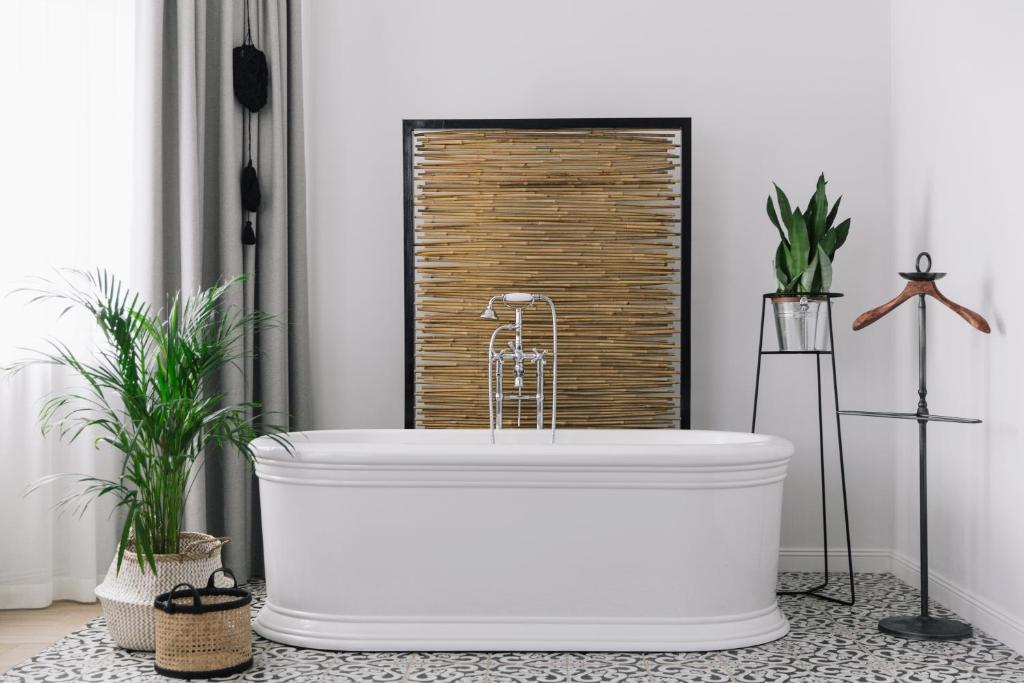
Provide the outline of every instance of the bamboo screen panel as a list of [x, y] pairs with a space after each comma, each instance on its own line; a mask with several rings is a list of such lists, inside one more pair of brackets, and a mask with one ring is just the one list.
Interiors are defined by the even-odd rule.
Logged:
[[[412, 190], [414, 269], [414, 407], [416, 427], [486, 427], [488, 423], [486, 354], [490, 334], [498, 324], [514, 320], [513, 311], [497, 302], [498, 323], [478, 318], [489, 296], [514, 291], [546, 293], [556, 303], [559, 326], [558, 427], [680, 427], [680, 280], [682, 196], [680, 178], [680, 130], [580, 128], [568, 129], [468, 129], [413, 130]], [[551, 350], [550, 313], [540, 303], [524, 313], [524, 350]], [[534, 401], [510, 401], [512, 374], [506, 367], [504, 427], [535, 426]], [[549, 425], [551, 401], [550, 358], [546, 372], [545, 426]], [[527, 364], [525, 394], [532, 397], [536, 389], [534, 367]], [[495, 344], [498, 350], [508, 339], [504, 332]]]

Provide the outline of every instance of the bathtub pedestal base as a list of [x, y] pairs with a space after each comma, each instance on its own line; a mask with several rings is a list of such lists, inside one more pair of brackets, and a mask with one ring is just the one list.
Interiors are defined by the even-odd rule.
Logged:
[[766, 610], [717, 619], [633, 619], [629, 618], [585, 619], [545, 617], [497, 619], [493, 618], [479, 619], [453, 617], [424, 619], [400, 618], [375, 619], [371, 617], [347, 618], [343, 616], [299, 612], [278, 608], [269, 600], [256, 617], [254, 629], [261, 636], [283, 644], [327, 650], [368, 651], [698, 651], [738, 648], [762, 644], [786, 636], [790, 626], [776, 604]]

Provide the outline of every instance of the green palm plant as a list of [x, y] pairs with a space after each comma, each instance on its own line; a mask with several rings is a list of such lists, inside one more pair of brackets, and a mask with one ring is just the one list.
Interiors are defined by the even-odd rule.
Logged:
[[832, 280], [832, 265], [837, 251], [846, 241], [850, 226], [850, 218], [835, 224], [842, 196], [829, 208], [825, 187], [827, 182], [822, 172], [818, 179], [815, 191], [802, 213], [799, 207], [792, 209], [785, 193], [775, 184], [779, 210], [777, 214], [771, 195], [767, 201], [767, 214], [781, 237], [773, 263], [779, 294], [818, 292], [825, 292], [830, 289]]
[[251, 463], [254, 458], [251, 440], [265, 434], [291, 449], [282, 428], [264, 423], [259, 402], [230, 403], [225, 395], [213, 387], [222, 370], [239, 367], [245, 334], [269, 323], [269, 317], [261, 312], [244, 313], [227, 305], [226, 294], [244, 278], [239, 277], [199, 291], [184, 299], [178, 293], [170, 298], [164, 311], [156, 311], [108, 272], [61, 271], [53, 280], [42, 279], [39, 286], [21, 290], [30, 294], [30, 302], [56, 301], [64, 306], [61, 316], [73, 309], [82, 309], [94, 318], [104, 342], [88, 360], [80, 356], [62, 342], [52, 339], [28, 358], [7, 369], [14, 374], [35, 363], [66, 367], [81, 380], [81, 388], [63, 390], [45, 398], [39, 417], [44, 434], [54, 430], [69, 443], [86, 433], [96, 434], [95, 445], [107, 444], [123, 456], [119, 477], [109, 479], [80, 475], [57, 475], [37, 482], [36, 487], [62, 476], [76, 476], [81, 486], [57, 503], [62, 508], [75, 504], [80, 515], [96, 497], [113, 496], [125, 514], [117, 558], [118, 572], [131, 538], [139, 566], [157, 571], [154, 555], [179, 552], [185, 503], [204, 451], [233, 451]]

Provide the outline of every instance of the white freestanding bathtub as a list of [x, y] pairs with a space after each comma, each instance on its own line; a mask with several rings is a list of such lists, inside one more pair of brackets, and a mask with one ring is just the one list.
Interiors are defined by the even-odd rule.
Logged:
[[560, 430], [552, 446], [548, 432], [504, 430], [492, 446], [486, 430], [345, 430], [294, 433], [292, 455], [264, 438], [256, 443], [268, 597], [254, 624], [258, 634], [285, 644], [334, 650], [571, 650], [682, 651], [733, 648], [763, 643], [786, 635], [789, 627], [775, 600], [783, 482], [793, 445], [778, 437], [724, 432], [663, 430]]

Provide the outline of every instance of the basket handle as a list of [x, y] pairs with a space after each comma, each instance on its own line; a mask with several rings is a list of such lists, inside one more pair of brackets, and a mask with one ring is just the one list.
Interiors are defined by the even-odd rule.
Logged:
[[226, 537], [213, 537], [207, 540], [205, 540], [202, 542], [209, 544], [209, 551], [212, 551], [225, 545], [230, 542], [230, 538], [225, 536]]
[[165, 611], [169, 613], [174, 613], [176, 610], [176, 606], [174, 602], [174, 595], [178, 590], [179, 588], [183, 588], [191, 592], [193, 599], [193, 604], [196, 608], [200, 606], [200, 598], [198, 590], [193, 585], [186, 582], [182, 582], [174, 586], [168, 594]]
[[237, 580], [232, 570], [226, 567], [222, 567], [214, 570], [209, 576], [207, 584], [207, 588], [216, 588], [214, 580], [216, 575], [222, 572], [225, 576], [230, 577], [233, 583], [233, 589], [238, 586]]

